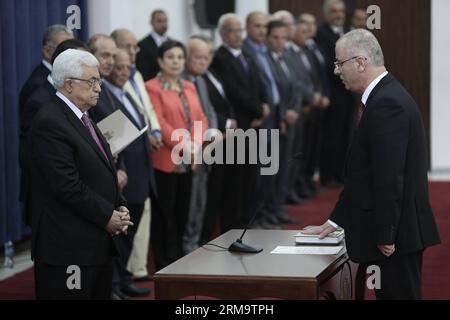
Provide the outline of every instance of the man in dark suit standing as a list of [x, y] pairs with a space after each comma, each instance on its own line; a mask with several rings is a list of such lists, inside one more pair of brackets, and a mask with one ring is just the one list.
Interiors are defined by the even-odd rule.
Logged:
[[39, 65], [34, 69], [24, 84], [19, 95], [19, 110], [22, 111], [28, 99], [33, 93], [37, 89], [43, 85], [46, 81], [48, 76], [52, 70], [52, 66], [50, 62], [52, 56], [57, 46], [66, 39], [73, 39], [73, 33], [64, 25], [50, 25], [44, 34], [42, 44], [42, 53], [43, 59]]
[[[219, 20], [218, 28], [224, 44], [219, 47], [213, 60], [212, 67], [222, 79], [225, 92], [235, 111], [238, 128], [245, 130], [252, 128], [257, 129], [261, 126], [264, 119], [269, 115], [270, 111], [267, 101], [267, 97], [255, 62], [249, 55], [242, 51], [242, 26], [238, 16], [234, 14], [225, 14]], [[255, 190], [257, 181], [258, 169], [257, 165], [248, 164], [248, 156], [246, 164], [227, 165], [227, 173], [231, 178], [226, 182], [230, 183], [225, 187], [223, 214], [223, 232], [233, 228], [245, 226], [249, 222], [252, 203], [255, 203]], [[247, 143], [245, 151], [247, 155], [250, 149]]]
[[325, 0], [324, 7], [325, 23], [318, 29], [316, 41], [325, 59], [330, 88], [330, 104], [328, 108], [324, 113], [323, 126], [323, 134], [320, 164], [321, 183], [326, 187], [336, 187], [341, 185], [343, 181], [343, 173], [345, 160], [351, 136], [353, 122], [355, 113], [354, 100], [352, 93], [346, 90], [338, 78], [334, 76], [334, 50], [336, 41], [349, 30], [344, 27], [345, 19], [345, 3], [341, 0]]
[[375, 290], [377, 299], [421, 299], [422, 256], [425, 248], [440, 243], [438, 232], [428, 198], [427, 161], [427, 153], [425, 133], [418, 106], [410, 95], [394, 77], [386, 71], [382, 50], [375, 36], [367, 30], [357, 29], [345, 35], [337, 42], [336, 51], [335, 73], [342, 81], [347, 89], [362, 95], [362, 103], [359, 115], [359, 125], [354, 135], [346, 167], [345, 186], [328, 222], [309, 233], [318, 233], [322, 237], [335, 230], [338, 225], [345, 229], [347, 250], [352, 261], [378, 266], [380, 270], [381, 286]]
[[[26, 157], [27, 140], [29, 131], [33, 120], [35, 116], [38, 112], [46, 103], [54, 98], [56, 92], [51, 75], [48, 75], [46, 80], [40, 87], [36, 89], [26, 102], [20, 114], [20, 124], [19, 147], [19, 160], [21, 171], [21, 178], [20, 201], [23, 202], [26, 198], [26, 193], [28, 190], [26, 178], [27, 177], [26, 168], [24, 164]], [[74, 39], [69, 39], [60, 43], [55, 50], [51, 59], [51, 66], [59, 54], [70, 48], [75, 49], [83, 49], [87, 51], [87, 47], [80, 40]], [[31, 226], [31, 217], [23, 215], [26, 224]]]
[[139, 49], [136, 59], [136, 67], [141, 73], [145, 81], [149, 80], [155, 77], [159, 71], [159, 66], [157, 62], [157, 52], [162, 43], [168, 40], [166, 33], [168, 29], [168, 18], [166, 13], [162, 10], [157, 9], [151, 13], [150, 23], [153, 29], [152, 32], [138, 43]]
[[[144, 209], [145, 200], [149, 197], [154, 198], [156, 194], [156, 187], [153, 174], [153, 168], [151, 160], [151, 147], [149, 137], [150, 132], [147, 134], [143, 134], [120, 153], [118, 157], [118, 167], [127, 175], [127, 182], [122, 191], [128, 205], [133, 223], [139, 225]], [[129, 79], [131, 67], [131, 61], [127, 52], [123, 49], [117, 49], [114, 58], [114, 66], [112, 72], [105, 78], [104, 85], [104, 91], [107, 92], [112, 104], [114, 110], [121, 110], [124, 115], [140, 130], [144, 128], [146, 124], [144, 116], [135, 102], [128, 92], [124, 89], [125, 85]], [[124, 294], [128, 296], [141, 296], [149, 294], [150, 290], [147, 288], [138, 288], [133, 285], [132, 275], [126, 268], [127, 263], [132, 249], [134, 237], [136, 233], [136, 228], [131, 228], [125, 237], [120, 237], [117, 242], [119, 246], [121, 255], [117, 270], [118, 272], [118, 278], [113, 280], [113, 292], [120, 297]], [[92, 110], [93, 114], [97, 114], [98, 121], [103, 120], [98, 115], [108, 116], [112, 112], [108, 110], [101, 110], [96, 108]], [[103, 108], [108, 103], [102, 103], [99, 108]]]
[[97, 128], [88, 117], [87, 111], [96, 105], [101, 83], [98, 68], [98, 61], [90, 53], [73, 49], [68, 49], [56, 58], [53, 65], [52, 75], [57, 91], [53, 101], [47, 104], [36, 116], [30, 134], [27, 163], [31, 189], [25, 206], [32, 216], [32, 256], [35, 262], [36, 295], [38, 299], [109, 299], [111, 291], [112, 267], [112, 259], [116, 251], [113, 237], [127, 231], [128, 226], [132, 225], [127, 208], [117, 186], [117, 178], [109, 146]]

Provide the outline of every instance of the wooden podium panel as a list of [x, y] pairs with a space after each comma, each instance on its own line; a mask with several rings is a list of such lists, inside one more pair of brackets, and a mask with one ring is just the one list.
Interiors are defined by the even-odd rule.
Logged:
[[[291, 299], [351, 299], [354, 288], [357, 266], [350, 262], [344, 248], [339, 254], [327, 256], [310, 255], [270, 254], [276, 246], [295, 246], [294, 236], [298, 231], [272, 230], [248, 230], [244, 237], [243, 242], [249, 245], [264, 248], [262, 252], [255, 254], [232, 253], [226, 250], [211, 246], [204, 246], [185, 256], [163, 269], [154, 274], [155, 299], [178, 299], [190, 296], [205, 296], [223, 299], [245, 299], [268, 298]], [[226, 248], [241, 235], [242, 230], [232, 230], [209, 242]]]

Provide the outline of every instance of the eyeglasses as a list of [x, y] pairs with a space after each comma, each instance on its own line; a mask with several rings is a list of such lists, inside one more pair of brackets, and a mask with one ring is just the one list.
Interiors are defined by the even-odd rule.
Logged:
[[72, 78], [67, 78], [73, 80], [83, 81], [88, 83], [90, 88], [94, 87], [97, 84], [101, 87], [103, 83], [103, 81], [104, 80], [95, 78], [87, 79], [83, 79], [71, 77]]
[[243, 33], [243, 29], [229, 29], [227, 28], [223, 30], [226, 31], [224, 32], [231, 34], [237, 34], [239, 35]]
[[357, 58], [364, 58], [364, 60], [368, 60], [366, 59], [368, 58], [359, 56], [355, 56], [353, 57], [343, 61], [338, 61], [338, 60], [334, 62], [335, 69], [336, 68], [340, 68], [342, 67], [344, 63]]

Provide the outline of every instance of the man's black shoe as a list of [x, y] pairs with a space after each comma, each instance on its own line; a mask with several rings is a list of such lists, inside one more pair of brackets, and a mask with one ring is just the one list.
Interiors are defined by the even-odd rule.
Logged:
[[138, 288], [136, 287], [132, 284], [129, 285], [121, 288], [121, 290], [122, 292], [130, 297], [146, 296], [150, 294], [150, 289], [146, 288]]

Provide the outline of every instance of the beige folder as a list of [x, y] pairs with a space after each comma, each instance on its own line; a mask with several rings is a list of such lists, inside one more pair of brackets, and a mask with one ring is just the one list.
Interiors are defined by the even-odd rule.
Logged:
[[117, 110], [111, 114], [107, 117], [101, 121], [96, 124], [109, 144], [111, 149], [111, 153], [115, 156], [119, 154], [123, 150], [140, 136], [148, 130], [148, 126], [145, 126], [141, 131], [125, 116], [121, 110]]

